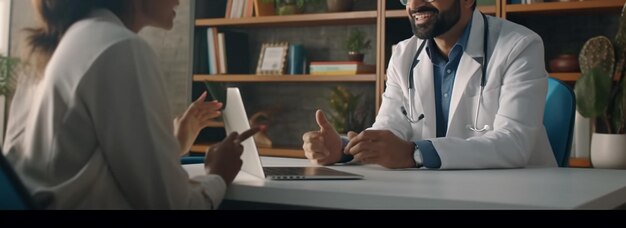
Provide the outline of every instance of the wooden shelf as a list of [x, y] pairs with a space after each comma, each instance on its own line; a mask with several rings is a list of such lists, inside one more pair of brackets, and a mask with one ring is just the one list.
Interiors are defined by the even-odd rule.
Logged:
[[268, 16], [231, 19], [224, 18], [206, 19], [196, 19], [195, 24], [197, 26], [231, 26], [244, 27], [267, 26], [298, 26], [327, 25], [365, 24], [375, 24], [377, 19], [377, 11], [355, 11], [353, 12], [327, 13], [313, 14], [304, 14], [281, 16]]
[[306, 158], [302, 149], [291, 149], [271, 148], [257, 148], [259, 149], [259, 154], [262, 156], [285, 157], [296, 158]]
[[[387, 10], [385, 13], [387, 18], [407, 18], [406, 10], [402, 9], [400, 10]], [[494, 5], [490, 5], [492, 6], [478, 6], [479, 10], [485, 14], [494, 15], [496, 14], [496, 6]]]
[[[558, 79], [562, 81], [564, 81], [571, 82], [576, 81], [580, 78], [581, 74], [580, 72], [566, 72], [564, 73], [549, 73], [550, 76]], [[618, 81], [619, 79], [619, 75], [617, 74], [615, 74], [613, 80]]]
[[[291, 158], [305, 158], [303, 149], [283, 148], [258, 148], [260, 156], [288, 157]], [[196, 154], [203, 154], [207, 151], [210, 146], [215, 145], [215, 143], [203, 143], [199, 144], [194, 144], [191, 149], [191, 153]]]
[[200, 82], [206, 81], [223, 82], [376, 82], [376, 74], [366, 74], [362, 75], [331, 76], [325, 75], [193, 75], [193, 81]]
[[572, 82], [578, 80], [581, 74], [580, 72], [568, 72], [564, 73], [549, 73], [550, 76], [565, 82]]
[[226, 126], [224, 124], [224, 122], [218, 121], [211, 121], [208, 126], [209, 127], [222, 127]]
[[574, 12], [583, 10], [587, 11], [592, 10], [620, 10], [624, 6], [625, 0], [589, 0], [585, 1], [557, 2], [531, 3], [533, 4], [503, 4], [503, 12], [508, 14], [521, 13], [563, 13]]
[[569, 161], [569, 167], [576, 168], [592, 168], [591, 163], [589, 158], [570, 158]]

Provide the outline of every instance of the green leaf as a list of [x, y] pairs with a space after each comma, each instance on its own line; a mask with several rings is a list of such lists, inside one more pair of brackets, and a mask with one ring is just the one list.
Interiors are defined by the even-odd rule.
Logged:
[[603, 74], [601, 69], [594, 68], [589, 72], [582, 75], [580, 79], [576, 82], [574, 92], [575, 90], [577, 109], [581, 114], [583, 116], [589, 118], [595, 118], [604, 115], [609, 102], [612, 80], [610, 76]]
[[626, 133], [626, 80], [623, 80], [621, 84], [616, 86], [620, 86], [619, 91], [614, 101], [614, 106], [613, 113], [611, 113], [611, 121], [612, 129], [616, 129], [615, 130], [617, 134], [622, 134]]
[[1, 56], [0, 57], [0, 95], [6, 95], [12, 92], [14, 84], [16, 70], [19, 63], [19, 59]]

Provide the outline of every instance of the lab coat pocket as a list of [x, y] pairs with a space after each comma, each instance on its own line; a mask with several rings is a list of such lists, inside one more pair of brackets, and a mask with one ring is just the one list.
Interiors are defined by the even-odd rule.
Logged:
[[[473, 131], [472, 136], [479, 136], [484, 134], [489, 131], [493, 130], [493, 126], [495, 118], [499, 106], [500, 88], [494, 88], [487, 90], [483, 91], [482, 98], [479, 90], [474, 96], [470, 97], [472, 105], [471, 111], [472, 110], [470, 122], [471, 124], [467, 127], [474, 127], [479, 129], [486, 125], [488, 126], [487, 131]], [[482, 102], [480, 104], [477, 122], [475, 123], [476, 119], [475, 115], [477, 114], [476, 109], [478, 105], [478, 100], [481, 96]]]
[[423, 131], [424, 123], [423, 118], [422, 120], [415, 123], [411, 123], [411, 137], [412, 141], [421, 140], [423, 139], [422, 133]]
[[496, 87], [498, 88], [494, 88], [483, 91], [482, 101], [481, 108], [481, 112], [486, 113], [485, 117], [492, 117], [491, 120], [494, 117], [499, 107], [500, 93], [500, 87]]

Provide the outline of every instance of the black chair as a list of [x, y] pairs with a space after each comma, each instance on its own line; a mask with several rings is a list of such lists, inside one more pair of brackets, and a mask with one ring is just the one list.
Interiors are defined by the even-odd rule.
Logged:
[[24, 210], [39, 209], [34, 202], [33, 198], [21, 181], [13, 169], [4, 156], [0, 149], [0, 210]]

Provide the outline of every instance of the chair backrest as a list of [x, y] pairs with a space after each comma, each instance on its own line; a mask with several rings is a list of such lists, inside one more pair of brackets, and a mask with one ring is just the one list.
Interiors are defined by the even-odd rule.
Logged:
[[548, 89], [545, 106], [543, 123], [546, 129], [551, 147], [553, 151], [559, 167], [567, 167], [568, 165], [574, 126], [574, 119], [576, 108], [574, 92], [571, 87], [556, 79], [550, 77], [548, 80]]
[[13, 169], [4, 156], [0, 149], [0, 210], [22, 210], [37, 209], [33, 199]]

